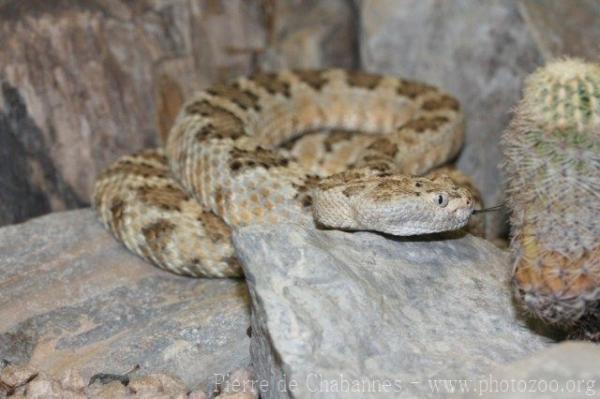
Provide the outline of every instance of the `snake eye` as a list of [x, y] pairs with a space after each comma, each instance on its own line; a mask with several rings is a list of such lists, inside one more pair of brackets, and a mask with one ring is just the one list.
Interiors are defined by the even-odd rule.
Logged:
[[441, 193], [437, 193], [434, 197], [434, 200], [435, 204], [441, 207], [446, 207], [448, 204], [448, 196], [446, 193], [440, 192]]

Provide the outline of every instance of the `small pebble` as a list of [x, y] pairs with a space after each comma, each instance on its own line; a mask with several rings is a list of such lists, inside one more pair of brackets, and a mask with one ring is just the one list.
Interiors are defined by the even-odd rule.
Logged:
[[199, 389], [193, 391], [188, 394], [188, 399], [208, 399], [208, 395], [203, 391]]
[[95, 383], [86, 388], [86, 394], [90, 397], [96, 399], [110, 399], [127, 398], [131, 392], [128, 388], [123, 385], [118, 381], [113, 381], [107, 384]]
[[182, 394], [185, 394], [187, 388], [181, 380], [172, 376], [164, 374], [152, 374], [131, 381], [128, 386], [131, 390], [139, 395], [149, 393], [164, 394], [174, 396]]
[[15, 388], [23, 385], [37, 376], [37, 370], [36, 370], [29, 366], [19, 366], [10, 364], [3, 368], [0, 372], [0, 381], [6, 385], [10, 387]]
[[28, 383], [26, 390], [26, 397], [29, 399], [59, 399], [63, 397], [64, 392], [60, 386], [58, 382], [50, 379], [42, 378], [38, 378]]
[[69, 369], [64, 372], [62, 377], [60, 381], [62, 388], [70, 391], [77, 392], [81, 392], [85, 389], [86, 385], [85, 381], [79, 372], [79, 371], [73, 369]]
[[65, 390], [62, 393], [61, 399], [88, 399], [88, 398], [84, 393], [80, 392], [74, 392]]

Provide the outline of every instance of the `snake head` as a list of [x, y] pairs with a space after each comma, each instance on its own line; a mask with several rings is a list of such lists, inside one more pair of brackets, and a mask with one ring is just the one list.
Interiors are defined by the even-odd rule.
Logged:
[[313, 212], [316, 221], [327, 227], [352, 230], [372, 230], [394, 235], [405, 236], [440, 232], [458, 229], [466, 225], [473, 211], [474, 201], [473, 195], [468, 189], [458, 185], [447, 176], [440, 176], [433, 179], [400, 175], [384, 176], [373, 176], [346, 181], [341, 184], [324, 184], [317, 188], [314, 193]]

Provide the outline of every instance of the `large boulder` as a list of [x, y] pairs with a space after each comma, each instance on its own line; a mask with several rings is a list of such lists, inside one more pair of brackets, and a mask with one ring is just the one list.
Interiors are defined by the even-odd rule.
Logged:
[[433, 380], [467, 378], [480, 375], [498, 365], [519, 359], [548, 345], [550, 340], [525, 327], [513, 307], [508, 286], [510, 264], [508, 255], [485, 240], [461, 234], [412, 238], [394, 238], [366, 232], [354, 233], [331, 231], [306, 230], [294, 225], [250, 226], [237, 232], [234, 242], [244, 269], [252, 300], [251, 358], [265, 398], [293, 398], [328, 397], [356, 397], [356, 390], [364, 397], [423, 397], [439, 395], [430, 386]]
[[159, 270], [129, 252], [102, 228], [90, 210], [77, 210], [34, 219], [24, 224], [0, 228], [0, 357], [17, 364], [28, 364], [59, 379], [68, 369], [77, 369], [86, 381], [97, 372], [122, 373], [140, 364], [139, 374], [168, 373], [179, 377], [190, 388], [214, 383], [228, 372], [248, 365], [249, 358], [247, 329], [249, 325], [249, 299], [245, 284], [240, 280], [184, 278]]

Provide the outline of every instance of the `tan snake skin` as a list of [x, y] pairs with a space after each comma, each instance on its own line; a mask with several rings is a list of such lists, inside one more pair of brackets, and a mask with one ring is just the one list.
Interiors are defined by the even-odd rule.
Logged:
[[467, 189], [454, 182], [463, 178], [456, 172], [446, 170], [454, 180], [436, 171], [429, 177], [416, 177], [427, 173], [455, 156], [463, 142], [463, 117], [456, 99], [432, 86], [387, 76], [331, 69], [257, 74], [200, 92], [183, 107], [170, 133], [164, 150], [149, 150], [121, 159], [98, 176], [93, 203], [105, 225], [131, 250], [169, 271], [186, 275], [212, 277], [241, 276], [230, 238], [232, 228], [257, 223], [289, 222], [350, 230], [373, 230], [396, 235], [409, 235], [458, 229], [468, 222], [477, 198]]

